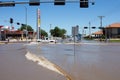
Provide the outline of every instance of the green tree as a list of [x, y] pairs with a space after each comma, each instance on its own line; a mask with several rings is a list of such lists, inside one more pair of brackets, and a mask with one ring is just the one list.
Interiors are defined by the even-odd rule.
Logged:
[[26, 26], [27, 27], [27, 31], [34, 31], [30, 25], [25, 26], [27, 25], [25, 24], [21, 25], [21, 27], [17, 30], [22, 30], [20, 31], [26, 30]]
[[55, 37], [62, 37], [62, 39], [65, 35], [66, 31], [65, 29], [60, 29], [60, 28], [56, 26], [55, 28], [50, 30], [51, 35]]
[[57, 37], [61, 37], [61, 33], [60, 28], [56, 27], [55, 26], [54, 32], [54, 36]]
[[61, 29], [61, 35], [62, 33], [61, 37], [64, 38], [65, 38], [65, 35], [67, 31], [65, 29]]
[[41, 29], [40, 32], [41, 32], [41, 36], [45, 36], [48, 37], [48, 34], [45, 30]]

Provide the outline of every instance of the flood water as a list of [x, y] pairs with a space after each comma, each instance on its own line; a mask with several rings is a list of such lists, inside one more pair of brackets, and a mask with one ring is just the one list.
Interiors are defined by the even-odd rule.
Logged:
[[81, 44], [48, 44], [30, 45], [29, 48], [34, 54], [38, 55], [43, 56], [49, 60], [50, 61], [59, 66], [69, 74], [73, 77], [74, 80], [120, 80], [120, 44], [110, 43], [85, 43]]

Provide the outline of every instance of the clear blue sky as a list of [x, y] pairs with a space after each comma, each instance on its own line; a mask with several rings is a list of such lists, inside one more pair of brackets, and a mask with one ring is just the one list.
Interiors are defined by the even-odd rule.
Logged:
[[[103, 19], [103, 26], [106, 26], [113, 23], [120, 22], [120, 0], [95, 0], [95, 5], [93, 5], [89, 4], [89, 8], [80, 8], [79, 5], [81, 4], [77, 3], [66, 3], [66, 5], [64, 6], [54, 6], [54, 3], [44, 3], [46, 4], [41, 3], [40, 6], [36, 6], [34, 7], [27, 4], [18, 4], [14, 7], [0, 7], [0, 25], [9, 26], [10, 26], [9, 19], [12, 18], [13, 18], [15, 23], [17, 22], [24, 23], [25, 23], [25, 5], [27, 8], [28, 16], [27, 21], [28, 19], [27, 23], [32, 26], [35, 31], [36, 29], [36, 11], [38, 7], [40, 9], [41, 23], [41, 28], [48, 32], [49, 32], [50, 28], [50, 24], [52, 24], [52, 28], [54, 28], [56, 26], [63, 28], [67, 30], [67, 34], [71, 35], [71, 27], [74, 26], [79, 25], [80, 29], [80, 34], [84, 26], [89, 26], [89, 22], [91, 22], [91, 26], [96, 26], [98, 28], [100, 25], [100, 18], [99, 20], [98, 16], [106, 16]], [[15, 29], [19, 28], [21, 26], [14, 24]], [[28, 0], [14, 0], [17, 1], [30, 1]], [[9, 0], [0, 0], [3, 1], [11, 1]], [[94, 29], [96, 30], [91, 30], [94, 31], [99, 29]], [[42, 0], [40, 1], [45, 1], [43, 0]], [[67, 0], [69, 1], [71, 0]]]

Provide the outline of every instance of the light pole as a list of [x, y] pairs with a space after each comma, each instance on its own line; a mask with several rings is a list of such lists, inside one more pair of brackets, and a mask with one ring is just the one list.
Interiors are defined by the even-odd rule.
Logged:
[[27, 31], [28, 33], [27, 28], [27, 8], [28, 7], [24, 6], [25, 10], [25, 18], [26, 30], [26, 42], [27, 40]]

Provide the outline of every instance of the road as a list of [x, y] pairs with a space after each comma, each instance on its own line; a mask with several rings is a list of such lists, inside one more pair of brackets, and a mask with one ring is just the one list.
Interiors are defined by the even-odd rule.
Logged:
[[120, 78], [120, 43], [81, 43], [79, 44], [45, 44], [33, 45], [29, 46], [29, 50], [35, 54], [38, 55], [46, 57], [48, 60], [59, 66], [65, 71], [70, 74], [73, 79], [76, 80], [119, 80]]
[[26, 47], [23, 45], [27, 43], [9, 43], [7, 44], [0, 44], [0, 80], [66, 80], [66, 78], [57, 73], [56, 73], [41, 66], [37, 65], [37, 63], [35, 63], [26, 59], [25, 55], [26, 53]]

